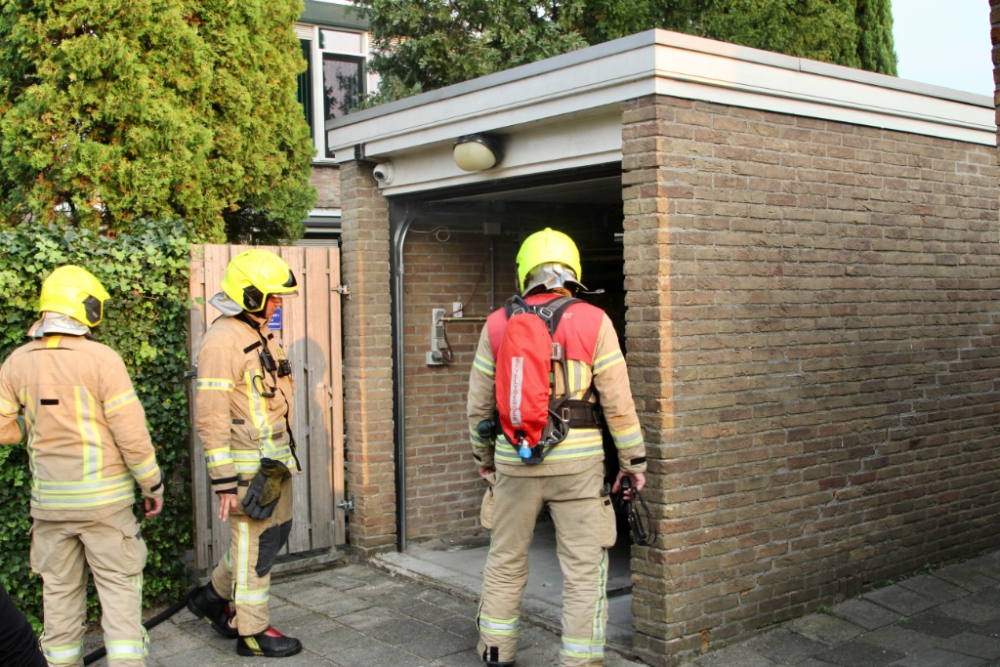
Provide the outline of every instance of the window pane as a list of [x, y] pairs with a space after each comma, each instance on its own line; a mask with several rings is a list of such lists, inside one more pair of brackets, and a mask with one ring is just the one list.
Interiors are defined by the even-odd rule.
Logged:
[[311, 77], [312, 68], [311, 61], [311, 41], [302, 39], [300, 42], [302, 53], [307, 65], [306, 70], [297, 76], [297, 100], [303, 106], [304, 114], [306, 121], [310, 126], [311, 134], [314, 133], [312, 118], [312, 100]]
[[363, 84], [363, 58], [354, 58], [330, 54], [323, 54], [324, 120], [326, 121], [343, 116], [356, 106], [364, 93]]
[[362, 53], [362, 35], [359, 33], [352, 33], [321, 29], [321, 48], [325, 50], [334, 51], [345, 53]]
[[362, 84], [363, 60], [328, 54], [324, 54], [323, 61], [324, 101], [325, 120], [341, 117], [347, 113], [358, 104], [363, 93]]

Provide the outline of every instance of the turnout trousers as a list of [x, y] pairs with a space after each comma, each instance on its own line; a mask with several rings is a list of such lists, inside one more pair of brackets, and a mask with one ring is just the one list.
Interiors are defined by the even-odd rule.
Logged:
[[142, 625], [142, 572], [146, 561], [147, 551], [130, 505], [105, 518], [89, 521], [50, 521], [35, 519], [32, 534], [31, 569], [43, 578], [44, 633], [41, 640], [42, 652], [51, 667], [82, 667], [86, 612], [87, 565], [91, 571], [100, 601], [107, 660], [110, 667], [143, 667], [148, 649], [148, 637]]
[[230, 549], [217, 565], [212, 574], [212, 585], [221, 597], [233, 601], [235, 614], [231, 622], [241, 636], [249, 636], [260, 633], [269, 627], [269, 592], [270, 572], [277, 554], [287, 541], [292, 525], [293, 494], [291, 478], [282, 483], [281, 495], [271, 516], [263, 520], [253, 520], [245, 515], [242, 508], [242, 501], [252, 476], [241, 476], [238, 491], [238, 507], [228, 515], [231, 534]]
[[521, 604], [528, 577], [528, 555], [537, 515], [547, 504], [556, 528], [558, 557], [564, 578], [561, 649], [560, 654], [562, 667], [580, 667], [603, 664], [607, 604], [608, 548], [614, 544], [616, 535], [614, 512], [608, 497], [601, 495], [604, 471], [603, 462], [597, 462], [595, 466], [584, 472], [558, 476], [524, 477], [496, 473], [495, 482], [484, 500], [482, 517], [485, 527], [492, 527], [491, 543], [484, 575], [483, 591], [477, 617], [479, 632], [478, 654], [484, 661], [514, 662], [520, 623]]

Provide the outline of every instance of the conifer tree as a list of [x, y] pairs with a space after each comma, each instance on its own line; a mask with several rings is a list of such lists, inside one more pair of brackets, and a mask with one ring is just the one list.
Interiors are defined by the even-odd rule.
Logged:
[[242, 0], [238, 3], [186, 0], [0, 0], [0, 225], [50, 222], [114, 232], [128, 230], [135, 219], [183, 220], [193, 239], [223, 241], [227, 218], [249, 211], [258, 225], [281, 237], [294, 238], [315, 195], [307, 180], [313, 147], [295, 95], [295, 74], [305, 67], [291, 26], [301, 11], [301, 0]]
[[857, 0], [856, 21], [860, 32], [857, 51], [861, 68], [872, 71], [897, 76], [897, 57], [894, 50], [893, 27], [891, 0]]
[[309, 128], [296, 97], [296, 76], [307, 68], [293, 27], [303, 10], [302, 0], [185, 0], [208, 48], [212, 81], [207, 94], [206, 116], [210, 117], [214, 135], [212, 168], [213, 182], [224, 191], [235, 194], [222, 209], [228, 239], [239, 242], [272, 243], [301, 236], [303, 220], [316, 201], [316, 191], [309, 183], [314, 148]]
[[857, 55], [858, 27], [855, 21], [855, 0], [708, 0], [697, 14], [693, 15], [688, 25], [676, 26], [682, 31], [714, 39], [776, 52], [859, 68], [861, 63]]

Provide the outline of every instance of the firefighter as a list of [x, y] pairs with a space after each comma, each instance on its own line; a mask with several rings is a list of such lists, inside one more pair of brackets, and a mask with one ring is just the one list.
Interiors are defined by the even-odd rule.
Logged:
[[98, 280], [84, 268], [68, 265], [57, 268], [43, 282], [38, 306], [41, 316], [27, 332], [34, 340], [16, 349], [0, 368], [0, 444], [15, 444], [26, 438], [32, 473], [30, 506], [33, 520], [30, 567], [43, 578], [44, 631], [40, 646], [50, 666], [82, 666], [86, 611], [86, 569], [89, 565], [99, 596], [108, 663], [113, 667], [144, 666], [149, 643], [141, 618], [142, 574], [148, 552], [132, 512], [136, 483], [144, 495], [147, 519], [161, 513], [164, 487], [142, 408], [121, 358], [112, 349], [91, 339], [90, 332], [102, 321], [104, 304], [110, 297]]
[[196, 428], [203, 446], [212, 488], [219, 498], [219, 518], [230, 522], [231, 546], [212, 572], [212, 580], [189, 601], [189, 611], [210, 623], [223, 636], [237, 639], [237, 654], [245, 656], [285, 657], [297, 654], [303, 648], [299, 640], [283, 635], [269, 625], [268, 594], [271, 568], [292, 527], [292, 475], [301, 472], [291, 431], [294, 389], [288, 360], [266, 325], [285, 298], [297, 297], [297, 282], [287, 263], [272, 252], [253, 248], [237, 255], [229, 264], [219, 292], [209, 302], [223, 314], [210, 327], [202, 341], [198, 359]]
[[4, 656], [8, 667], [46, 667], [47, 663], [40, 649], [38, 640], [29, 621], [16, 607], [2, 583], [0, 583], [0, 627], [4, 628], [4, 632], [0, 636], [0, 655]]
[[[579, 301], [566, 310], [552, 339], [565, 349], [567, 374], [555, 373], [556, 396], [567, 395], [576, 403], [568, 435], [536, 465], [524, 465], [517, 448], [500, 432], [494, 441], [477, 430], [480, 423], [493, 417], [499, 397], [495, 396], [496, 351], [507, 321], [503, 308], [491, 315], [481, 335], [471, 374], [467, 406], [473, 454], [480, 475], [490, 483], [480, 517], [492, 535], [477, 618], [479, 629], [478, 654], [489, 667], [513, 665], [520, 623], [521, 602], [528, 576], [528, 554], [537, 515], [547, 504], [557, 530], [557, 551], [564, 577], [561, 652], [562, 666], [602, 665], [607, 615], [606, 591], [609, 549], [616, 539], [614, 511], [604, 481], [604, 458], [600, 423], [590, 407], [598, 402], [610, 429], [621, 467], [611, 492], [616, 494], [625, 475], [637, 491], [645, 485], [645, 456], [643, 439], [631, 394], [625, 363], [611, 320], [600, 309]], [[547, 228], [526, 238], [517, 256], [518, 290], [531, 307], [582, 290], [579, 252], [569, 236]]]

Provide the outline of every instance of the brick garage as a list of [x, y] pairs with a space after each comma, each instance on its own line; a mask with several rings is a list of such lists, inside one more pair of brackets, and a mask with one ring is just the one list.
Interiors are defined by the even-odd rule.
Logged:
[[623, 103], [623, 162], [629, 358], [651, 459], [649, 496], [656, 504], [661, 536], [655, 548], [634, 550], [636, 647], [654, 663], [673, 664], [663, 655], [683, 656], [765, 625], [797, 616], [926, 565], [967, 556], [998, 544], [995, 522], [1000, 509], [1000, 416], [995, 382], [1000, 361], [1000, 275], [996, 157], [993, 147], [658, 96]]
[[347, 490], [356, 500], [356, 511], [349, 516], [348, 535], [351, 545], [365, 556], [395, 547], [396, 500], [394, 488], [395, 468], [393, 460], [393, 400], [391, 311], [386, 292], [389, 272], [388, 204], [379, 194], [369, 165], [348, 164], [340, 169], [343, 199], [350, 204], [343, 209], [341, 280], [351, 286], [351, 298], [343, 303], [343, 350], [346, 484]]
[[[537, 190], [557, 176], [569, 181], [587, 164], [617, 167], [623, 188], [627, 360], [651, 458], [648, 492], [660, 537], [651, 548], [632, 548], [634, 649], [649, 664], [674, 665], [768, 624], [803, 614], [924, 566], [975, 554], [1000, 543], [993, 521], [999, 509], [996, 366], [1000, 364], [994, 303], [1000, 294], [1000, 248], [995, 137], [991, 102], [978, 97], [655, 30], [354, 115], [331, 124], [328, 137], [343, 160], [344, 256], [373, 294], [371, 324], [356, 304], [357, 326], [372, 332], [345, 347], [348, 374], [349, 451], [360, 438], [377, 458], [355, 458], [357, 479], [379, 479], [352, 521], [351, 542], [365, 548], [388, 548], [387, 517], [399, 511], [386, 472], [385, 409], [370, 422], [361, 395], [385, 401], [384, 285], [392, 278], [381, 254], [397, 234], [404, 206], [383, 205], [461, 187]], [[403, 381], [388, 385], [410, 405], [443, 390], [443, 397], [404, 414], [410, 499], [405, 510], [412, 536], [474, 529], [475, 482], [461, 456], [465, 443], [443, 415], [464, 404], [463, 379], [474, 342], [473, 328], [456, 331], [456, 364], [444, 372], [420, 367], [425, 307], [438, 298], [446, 305], [463, 294], [442, 286], [445, 265], [466, 281], [477, 272], [475, 241], [444, 250], [425, 239], [406, 243]], [[505, 158], [494, 171], [463, 175], [449, 161], [455, 135], [489, 131], [505, 145]], [[395, 168], [375, 191], [371, 163], [354, 161], [357, 153]], [[348, 235], [352, 214], [368, 236]]]

